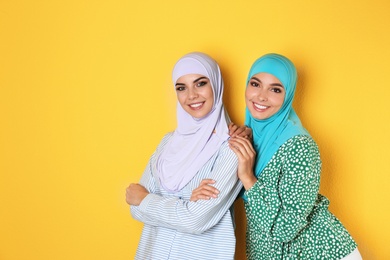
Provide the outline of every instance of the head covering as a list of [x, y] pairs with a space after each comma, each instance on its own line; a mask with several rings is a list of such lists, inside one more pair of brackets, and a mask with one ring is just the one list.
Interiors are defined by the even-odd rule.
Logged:
[[289, 139], [294, 136], [299, 135], [309, 135], [302, 125], [292, 106], [297, 80], [297, 73], [294, 64], [288, 59], [282, 55], [270, 53], [263, 56], [255, 61], [250, 70], [247, 80], [247, 84], [254, 75], [260, 73], [269, 73], [279, 79], [286, 91], [285, 98], [282, 106], [278, 112], [266, 119], [260, 120], [253, 117], [247, 107], [245, 124], [253, 130], [253, 137], [254, 147], [257, 153], [255, 168], [255, 175], [258, 177], [279, 147]]
[[210, 81], [214, 96], [214, 103], [210, 112], [202, 118], [194, 118], [183, 109], [179, 102], [177, 105], [177, 128], [173, 133], [173, 135], [164, 148], [157, 160], [156, 169], [161, 184], [166, 191], [175, 192], [181, 190], [196, 174], [200, 169], [219, 149], [222, 143], [229, 138], [228, 131], [228, 116], [225, 111], [222, 100], [224, 85], [219, 66], [212, 58], [205, 54], [197, 52], [193, 52], [184, 56], [175, 64], [172, 75], [173, 85], [175, 85], [178, 78], [185, 75], [192, 74], [199, 74], [207, 77]]

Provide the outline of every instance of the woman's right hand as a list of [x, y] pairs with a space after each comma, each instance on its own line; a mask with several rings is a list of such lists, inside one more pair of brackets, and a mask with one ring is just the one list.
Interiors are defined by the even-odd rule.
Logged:
[[215, 183], [215, 181], [211, 179], [204, 179], [197, 188], [193, 190], [190, 200], [191, 201], [204, 200], [208, 200], [211, 198], [216, 198], [219, 193], [219, 190], [212, 186], [211, 185]]
[[137, 183], [133, 183], [129, 185], [126, 190], [126, 202], [130, 205], [139, 206], [139, 205], [142, 201], [149, 193], [147, 189], [143, 186]]
[[256, 152], [253, 147], [251, 141], [243, 137], [237, 136], [229, 138], [229, 145], [232, 150], [237, 155], [239, 164], [238, 167], [238, 177], [244, 185], [245, 190], [249, 189], [258, 181], [254, 174], [253, 170], [256, 157]]

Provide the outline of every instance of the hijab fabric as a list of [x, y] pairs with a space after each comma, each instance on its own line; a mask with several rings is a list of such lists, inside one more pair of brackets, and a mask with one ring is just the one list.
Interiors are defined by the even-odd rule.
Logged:
[[172, 75], [173, 85], [175, 85], [177, 80], [182, 76], [190, 74], [199, 74], [207, 77], [210, 81], [214, 95], [214, 103], [210, 112], [202, 118], [194, 118], [184, 110], [178, 101], [177, 108], [177, 127], [172, 136], [157, 160], [156, 168], [158, 177], [163, 188], [170, 192], [176, 192], [182, 189], [196, 174], [201, 168], [219, 149], [222, 143], [229, 138], [228, 131], [228, 116], [225, 111], [224, 106], [222, 101], [224, 85], [219, 66], [211, 57], [203, 53], [193, 52], [184, 56], [175, 64]]
[[260, 120], [253, 117], [247, 107], [246, 110], [246, 118], [245, 123], [248, 127], [252, 128], [254, 145], [257, 155], [254, 172], [257, 178], [261, 173], [267, 164], [282, 144], [294, 136], [299, 135], [309, 135], [302, 125], [292, 106], [297, 80], [297, 73], [294, 64], [287, 58], [281, 55], [271, 53], [263, 56], [255, 61], [250, 70], [247, 80], [247, 86], [249, 81], [255, 74], [262, 73], [269, 73], [279, 79], [285, 89], [285, 98], [282, 106], [278, 112], [266, 119]]

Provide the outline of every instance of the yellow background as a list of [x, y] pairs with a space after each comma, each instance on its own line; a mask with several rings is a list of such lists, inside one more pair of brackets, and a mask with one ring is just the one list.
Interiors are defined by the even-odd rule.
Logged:
[[[46, 260], [133, 259], [139, 238], [142, 225], [131, 218], [124, 198], [125, 188], [129, 183], [138, 181], [150, 156], [164, 134], [175, 128], [175, 96], [170, 77], [173, 64], [183, 54], [196, 50], [208, 53], [220, 63], [225, 79], [225, 102], [233, 120], [241, 125], [244, 120], [244, 92], [246, 75], [252, 62], [259, 56], [269, 52], [278, 52], [291, 58], [296, 65], [300, 76], [295, 104], [296, 111], [319, 145], [323, 160], [321, 192], [331, 200], [330, 208], [346, 226], [357, 242], [364, 259], [390, 259], [389, 165], [390, 31], [390, 4], [389, 0], [337, 1], [275, 0], [219, 1], [201, 0], [197, 1], [71, 0], [64, 1], [42, 0], [0, 0], [0, 260], [29, 259]], [[244, 259], [244, 212], [238, 203], [238, 248], [237, 259]]]

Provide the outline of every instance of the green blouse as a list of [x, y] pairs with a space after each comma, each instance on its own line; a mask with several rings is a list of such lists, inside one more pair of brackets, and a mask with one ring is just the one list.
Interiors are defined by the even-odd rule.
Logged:
[[247, 199], [244, 204], [247, 218], [247, 259], [340, 259], [351, 253], [357, 246], [348, 232], [341, 223], [328, 209], [329, 202], [327, 198], [318, 193], [320, 180], [321, 164], [319, 151], [316, 142], [309, 136], [298, 135], [290, 139], [279, 148], [259, 177], [255, 185], [245, 192]]

